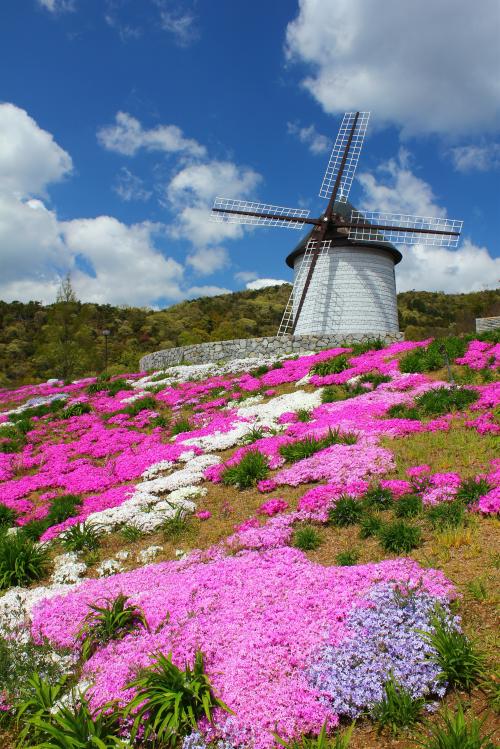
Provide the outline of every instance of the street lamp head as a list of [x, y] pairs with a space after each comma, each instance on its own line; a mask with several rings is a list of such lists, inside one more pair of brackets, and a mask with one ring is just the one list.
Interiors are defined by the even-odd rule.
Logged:
[[105, 336], [109, 336], [111, 332], [110, 330], [106, 329], [102, 331], [102, 335]]

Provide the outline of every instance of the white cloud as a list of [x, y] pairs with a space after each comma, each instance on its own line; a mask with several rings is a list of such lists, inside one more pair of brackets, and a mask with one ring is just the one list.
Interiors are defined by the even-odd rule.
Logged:
[[184, 296], [190, 298], [208, 296], [214, 296], [233, 293], [231, 290], [223, 287], [206, 285], [202, 286], [192, 286], [189, 288]]
[[159, 125], [148, 130], [143, 128], [139, 120], [124, 112], [117, 112], [115, 119], [116, 124], [106, 126], [100, 129], [97, 134], [98, 140], [105, 149], [125, 155], [132, 156], [143, 148], [148, 151], [162, 151], [168, 153], [182, 153], [187, 155], [200, 157], [205, 155], [206, 149], [195, 140], [185, 138], [180, 128], [174, 125]]
[[210, 210], [214, 199], [217, 195], [240, 198], [250, 195], [261, 180], [261, 176], [250, 168], [241, 167], [231, 162], [214, 160], [203, 164], [192, 164], [179, 171], [172, 179], [166, 188], [166, 196], [171, 208], [175, 210], [177, 217], [169, 229], [173, 238], [187, 238], [196, 248], [212, 244], [216, 244], [225, 239], [238, 238], [243, 235], [242, 225], [210, 222]]
[[73, 257], [80, 255], [90, 262], [96, 273], [95, 279], [82, 272], [77, 272], [73, 275], [75, 288], [80, 298], [89, 301], [114, 304], [143, 305], [162, 297], [177, 300], [184, 297], [178, 285], [183, 276], [183, 268], [178, 262], [161, 254], [154, 243], [154, 234], [162, 228], [146, 222], [129, 227], [111, 216], [100, 216], [92, 219], [76, 219], [62, 224], [66, 244]]
[[21, 299], [15, 290], [20, 279], [27, 281], [37, 279], [44, 286], [58, 284], [58, 271], [62, 275], [69, 270], [70, 264], [55, 212], [46, 209], [42, 202], [38, 200], [23, 201], [12, 195], [0, 191], [0, 249], [2, 272], [0, 278], [0, 298]]
[[[487, 249], [476, 245], [467, 237], [456, 250], [422, 244], [400, 247], [404, 258], [396, 267], [397, 287], [399, 291], [411, 290], [443, 291], [450, 293], [476, 291], [497, 286], [500, 275], [500, 258], [492, 258]], [[441, 217], [446, 215], [446, 210], [437, 204], [431, 186], [412, 172], [409, 166], [411, 159], [407, 151], [401, 149], [398, 158], [392, 159], [380, 166], [376, 175], [367, 173], [358, 176], [365, 195], [359, 206], [363, 209]]]
[[52, 13], [56, 13], [74, 11], [75, 9], [75, 0], [37, 0], [38, 4], [45, 9]]
[[358, 178], [364, 193], [360, 206], [361, 210], [377, 210], [389, 212], [441, 217], [446, 216], [446, 210], [436, 203], [436, 198], [430, 185], [412, 172], [410, 168], [410, 155], [405, 149], [401, 148], [397, 158], [393, 158], [381, 164], [376, 171], [378, 176], [367, 172], [359, 174]]
[[[0, 281], [0, 298], [10, 301], [36, 299], [46, 302], [53, 302], [62, 275], [71, 272], [76, 291], [82, 300], [117, 304], [146, 305], [161, 297], [176, 300], [183, 299], [183, 267], [176, 261], [163, 255], [156, 244], [156, 234], [165, 227], [146, 223], [128, 226], [114, 218], [106, 216], [61, 222], [54, 210], [49, 210], [40, 199], [32, 197], [33, 194], [43, 194], [48, 184], [64, 177], [72, 168], [71, 157], [24, 111], [9, 103], [0, 106], [0, 247], [2, 266]], [[83, 273], [81, 265], [93, 268], [94, 276]]]
[[402, 248], [403, 259], [396, 269], [398, 291], [414, 290], [443, 291], [450, 293], [460, 293], [478, 291], [489, 288], [497, 288], [500, 277], [500, 258], [492, 258], [486, 248], [474, 245], [469, 239], [465, 239], [461, 246], [455, 250], [423, 245]]
[[179, 46], [183, 47], [187, 47], [197, 41], [200, 36], [195, 17], [191, 12], [183, 12], [163, 10], [160, 14], [160, 21], [162, 29], [173, 35], [174, 39]]
[[449, 152], [455, 169], [460, 172], [479, 171], [488, 171], [500, 168], [500, 143], [493, 143], [489, 145], [470, 145], [452, 148]]
[[210, 275], [219, 270], [223, 269], [229, 265], [229, 257], [226, 249], [222, 247], [214, 247], [212, 248], [199, 248], [193, 253], [187, 256], [186, 262], [194, 269], [197, 274], [202, 275]]
[[52, 135], [39, 127], [26, 111], [10, 103], [2, 103], [0, 107], [0, 191], [25, 196], [43, 194], [47, 185], [60, 180], [72, 171], [72, 160], [68, 153], [55, 143]]
[[145, 189], [143, 180], [134, 174], [125, 167], [122, 167], [116, 179], [113, 189], [119, 196], [123, 200], [127, 202], [134, 201], [147, 201], [151, 197], [152, 192]]
[[304, 62], [311, 72], [302, 83], [327, 112], [334, 114], [360, 109], [374, 111], [378, 122], [394, 123], [408, 133], [435, 132], [444, 134], [496, 129], [499, 120], [500, 88], [498, 81], [498, 0], [483, 0], [475, 10], [467, 0], [422, 0], [416, 2], [356, 0], [299, 0], [299, 14], [287, 27], [286, 48], [288, 59]]
[[246, 283], [246, 289], [253, 290], [257, 290], [273, 286], [287, 284], [292, 282], [280, 279], [264, 278], [260, 278], [253, 281]]
[[252, 281], [258, 278], [258, 274], [255, 272], [246, 271], [242, 271], [234, 274], [235, 280], [245, 283]]
[[318, 155], [328, 152], [332, 148], [332, 143], [330, 138], [317, 132], [314, 123], [307, 127], [300, 127], [297, 123], [287, 122], [287, 132], [292, 135], [298, 138], [299, 141], [307, 145], [311, 153]]

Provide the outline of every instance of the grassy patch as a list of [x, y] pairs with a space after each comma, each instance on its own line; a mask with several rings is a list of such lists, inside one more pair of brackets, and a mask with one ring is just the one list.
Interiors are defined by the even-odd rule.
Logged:
[[236, 486], [240, 489], [245, 489], [255, 485], [260, 480], [265, 479], [269, 472], [267, 459], [262, 453], [252, 450], [245, 454], [238, 464], [226, 468], [222, 474], [222, 482], [226, 485], [231, 485]]

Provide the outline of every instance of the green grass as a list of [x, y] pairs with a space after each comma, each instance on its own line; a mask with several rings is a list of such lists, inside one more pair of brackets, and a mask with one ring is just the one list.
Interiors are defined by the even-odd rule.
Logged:
[[138, 415], [141, 411], [146, 410], [150, 410], [155, 411], [158, 407], [158, 403], [154, 397], [150, 396], [146, 396], [136, 400], [129, 404], [124, 410], [126, 414], [133, 417]]
[[445, 357], [441, 350], [444, 345], [450, 364], [456, 358], [463, 356], [466, 350], [468, 342], [466, 338], [449, 337], [442, 340], [436, 340], [426, 347], [420, 347], [411, 351], [400, 359], [400, 371], [406, 373], [411, 373], [436, 371], [444, 367], [446, 363]]
[[27, 586], [32, 582], [39, 580], [47, 574], [49, 569], [49, 554], [47, 545], [38, 544], [20, 533], [11, 535], [1, 534], [0, 539], [0, 590], [5, 590], [12, 586]]
[[423, 505], [421, 497], [415, 494], [409, 494], [399, 497], [401, 498], [394, 503], [394, 513], [397, 518], [413, 518], [419, 516], [423, 510]]
[[352, 566], [358, 563], [360, 555], [359, 551], [355, 549], [346, 550], [337, 554], [335, 558], [336, 564], [340, 566]]
[[266, 478], [269, 472], [267, 458], [261, 453], [255, 450], [251, 450], [245, 454], [238, 464], [226, 468], [223, 472], [221, 477], [222, 483], [238, 487], [240, 489], [245, 489], [255, 485], [259, 481]]
[[355, 444], [357, 440], [356, 434], [348, 433], [342, 434], [338, 429], [332, 431], [330, 428], [326, 436], [319, 438], [312, 436], [308, 436], [300, 440], [282, 445], [279, 449], [280, 454], [289, 462], [295, 462], [310, 457], [315, 453], [335, 444]]
[[66, 550], [75, 552], [84, 551], [86, 552], [98, 550], [100, 543], [101, 533], [97, 527], [93, 525], [89, 525], [85, 523], [78, 523], [68, 528], [60, 538], [61, 543]]
[[383, 510], [387, 509], [393, 505], [394, 500], [390, 490], [379, 485], [371, 488], [367, 491], [363, 498], [365, 505], [372, 509]]
[[464, 504], [458, 500], [452, 501], [444, 501], [427, 509], [427, 516], [434, 529], [443, 530], [449, 528], [455, 528], [466, 524], [466, 512]]
[[469, 691], [480, 681], [485, 672], [485, 659], [483, 654], [479, 651], [474, 643], [470, 641], [464, 633], [451, 626], [443, 612], [438, 607], [435, 614], [430, 619], [431, 628], [430, 632], [423, 632], [422, 637], [434, 649], [435, 654], [430, 657], [436, 662], [440, 669], [440, 677], [449, 687]]
[[421, 545], [421, 534], [419, 528], [410, 525], [402, 521], [397, 521], [387, 524], [383, 524], [379, 532], [379, 540], [384, 551], [397, 554], [406, 554]]
[[141, 626], [147, 630], [148, 626], [143, 611], [133, 604], [128, 604], [128, 597], [120, 593], [113, 599], [106, 599], [104, 605], [88, 604], [89, 612], [85, 617], [75, 638], [81, 642], [81, 657], [85, 661], [100, 647], [104, 646], [113, 640], [121, 640], [132, 631]]
[[328, 520], [329, 524], [340, 527], [346, 527], [358, 523], [361, 519], [364, 513], [364, 509], [360, 501], [350, 496], [344, 495], [338, 499], [334, 507], [330, 508], [328, 515]]
[[332, 374], [337, 374], [345, 370], [350, 366], [349, 361], [346, 355], [341, 354], [316, 364], [310, 369], [310, 374], [315, 374], [321, 376], [326, 376]]
[[381, 702], [376, 704], [372, 710], [372, 717], [379, 725], [381, 729], [385, 728], [389, 729], [395, 734], [404, 728], [406, 729], [411, 727], [421, 719], [421, 713], [425, 702], [424, 698], [414, 699], [408, 690], [399, 684], [391, 677], [386, 683], [384, 688], [385, 692], [384, 697]]
[[477, 718], [466, 720], [461, 703], [454, 714], [446, 708], [441, 714], [441, 722], [433, 724], [428, 723], [426, 732], [417, 741], [416, 746], [426, 749], [498, 749], [498, 744], [495, 744], [490, 740], [491, 736], [483, 734], [484, 721]]
[[321, 545], [322, 541], [321, 537], [316, 528], [311, 525], [303, 525], [295, 530], [293, 535], [292, 542], [293, 546], [302, 550], [303, 551], [309, 551], [316, 550]]

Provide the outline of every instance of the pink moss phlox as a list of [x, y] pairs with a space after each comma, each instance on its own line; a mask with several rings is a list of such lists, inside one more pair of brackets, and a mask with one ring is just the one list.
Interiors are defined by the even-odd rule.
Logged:
[[203, 521], [211, 518], [212, 514], [209, 510], [201, 510], [195, 513], [195, 517]]
[[467, 366], [472, 369], [477, 370], [488, 368], [494, 370], [500, 367], [500, 344], [496, 344], [475, 340], [471, 340], [464, 356], [454, 360], [456, 364]]
[[101, 580], [88, 580], [69, 594], [43, 601], [34, 608], [33, 633], [38, 639], [46, 637], [57, 646], [74, 647], [75, 635], [88, 611], [88, 604], [125, 592], [133, 603], [142, 607], [150, 630], [141, 629], [97, 651], [86, 663], [83, 674], [94, 681], [89, 693], [94, 708], [114, 699], [124, 702], [131, 694], [123, 686], [131, 679], [132, 669], [148, 665], [156, 651], [172, 652], [175, 664], [190, 663], [197, 648], [203, 648], [207, 673], [217, 694], [234, 710], [234, 717], [217, 710], [215, 717], [215, 734], [225, 736], [235, 745], [251, 745], [257, 749], [272, 749], [275, 729], [287, 740], [306, 731], [318, 733], [329, 712], [318, 691], [308, 683], [305, 672], [320, 644], [339, 645], [347, 636], [345, 619], [355, 606], [362, 606], [372, 586], [381, 582], [398, 582], [411, 586], [421, 584], [431, 595], [443, 600], [453, 595], [453, 588], [439, 571], [422, 569], [412, 560], [399, 559], [351, 567], [326, 567], [310, 562], [301, 551], [290, 548], [278, 548], [258, 553], [249, 551], [202, 563], [165, 562]]
[[263, 503], [259, 506], [257, 511], [259, 514], [266, 515], [270, 517], [282, 512], [288, 509], [289, 505], [287, 501], [281, 498], [272, 498]]

